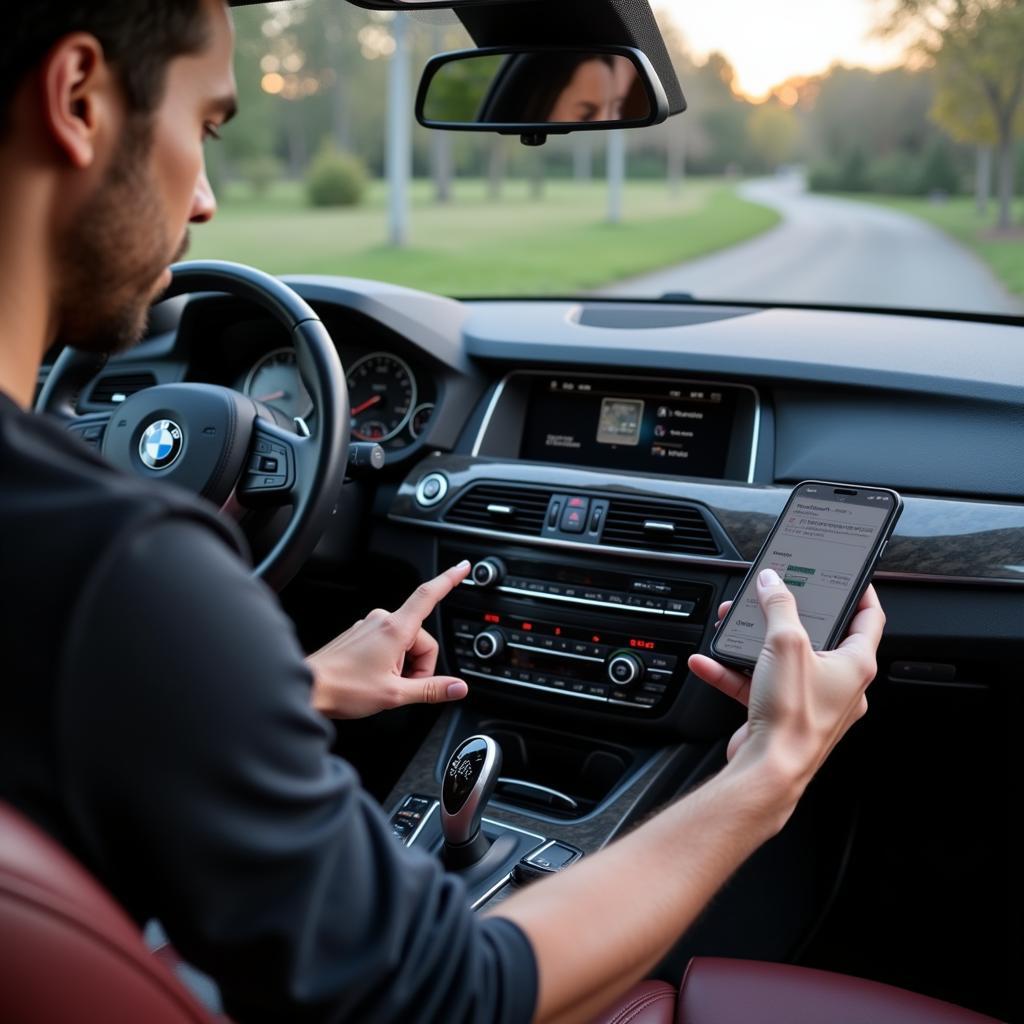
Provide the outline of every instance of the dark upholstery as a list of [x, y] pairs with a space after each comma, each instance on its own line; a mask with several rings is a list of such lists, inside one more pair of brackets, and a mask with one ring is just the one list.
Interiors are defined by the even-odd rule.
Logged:
[[22, 1024], [53, 1024], [60, 1021], [113, 1024], [212, 1024], [213, 1020], [164, 965], [149, 954], [135, 925], [87, 872], [46, 835], [6, 805], [0, 804], [0, 965], [0, 1021]]

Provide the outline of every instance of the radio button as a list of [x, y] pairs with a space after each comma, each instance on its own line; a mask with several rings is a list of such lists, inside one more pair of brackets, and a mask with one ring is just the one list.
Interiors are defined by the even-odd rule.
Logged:
[[586, 693], [591, 696], [595, 696], [607, 699], [609, 688], [607, 684], [597, 683], [587, 684]]
[[504, 564], [496, 558], [485, 558], [474, 565], [471, 573], [474, 583], [481, 588], [489, 588], [500, 582], [505, 572]]
[[606, 669], [609, 680], [619, 686], [627, 686], [642, 679], [644, 674], [644, 664], [637, 656], [630, 653], [621, 652], [614, 655], [609, 661]]
[[478, 634], [473, 643], [473, 652], [481, 661], [486, 661], [500, 654], [506, 644], [501, 631], [494, 629], [488, 629]]

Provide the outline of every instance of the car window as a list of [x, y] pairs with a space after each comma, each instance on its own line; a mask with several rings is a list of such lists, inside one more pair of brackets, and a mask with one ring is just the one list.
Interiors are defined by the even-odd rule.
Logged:
[[878, 306], [1009, 314], [1024, 313], [1024, 91], [1019, 88], [1024, 50], [1024, 8], [1015, 0], [946, 5], [919, 0], [786, 0], [780, 5], [734, 0], [702, 5], [666, 0], [653, 5], [690, 109], [660, 125], [628, 131], [575, 133], [529, 148], [512, 136], [432, 131], [413, 125], [412, 104], [420, 72], [431, 54], [472, 45], [452, 12], [376, 13], [334, 0], [291, 0], [236, 11], [241, 115], [209, 149], [208, 164], [221, 207], [214, 223], [195, 232], [193, 254], [253, 262], [275, 273], [325, 273], [369, 277], [459, 296], [588, 294]]

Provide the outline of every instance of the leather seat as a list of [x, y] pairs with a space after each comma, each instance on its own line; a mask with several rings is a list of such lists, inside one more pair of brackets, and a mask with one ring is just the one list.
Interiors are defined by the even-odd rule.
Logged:
[[0, 1021], [22, 1024], [54, 1024], [61, 1021], [113, 1024], [214, 1024], [214, 1020], [164, 965], [148, 953], [138, 929], [100, 885], [57, 844], [19, 814], [0, 803], [0, 967]]
[[718, 958], [695, 958], [690, 962], [677, 997], [676, 989], [664, 982], [643, 982], [598, 1018], [595, 1024], [867, 1024], [1000, 1024], [993, 1018], [888, 985], [812, 969], [780, 964]]
[[[0, 1020], [29, 1024], [47, 1024], [67, 1020], [113, 1024], [216, 1024], [216, 1020], [195, 1000], [166, 965], [147, 951], [138, 929], [100, 885], [57, 844], [19, 814], [0, 803], [0, 1005]], [[664, 982], [644, 982], [599, 1017], [600, 1024], [864, 1024], [999, 1024], [991, 1018], [882, 984], [792, 966], [713, 958], [693, 958], [679, 991]]]

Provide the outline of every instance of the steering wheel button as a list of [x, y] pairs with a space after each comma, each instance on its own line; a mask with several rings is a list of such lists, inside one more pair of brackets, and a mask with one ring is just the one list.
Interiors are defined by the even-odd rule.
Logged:
[[259, 463], [259, 470], [264, 473], [269, 473], [273, 474], [277, 473], [278, 467], [278, 460], [275, 458], [261, 455]]

